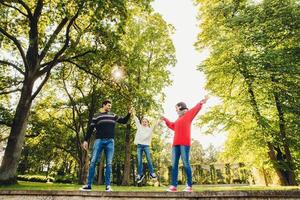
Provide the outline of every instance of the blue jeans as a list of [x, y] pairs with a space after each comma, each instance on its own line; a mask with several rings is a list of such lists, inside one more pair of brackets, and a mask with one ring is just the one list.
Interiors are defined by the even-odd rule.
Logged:
[[138, 159], [137, 165], [138, 175], [142, 176], [143, 175], [143, 171], [142, 154], [144, 150], [146, 156], [148, 167], [150, 174], [152, 174], [154, 173], [153, 166], [150, 154], [150, 149], [149, 145], [145, 145], [139, 144], [137, 146], [137, 161]]
[[192, 187], [192, 172], [189, 159], [190, 147], [191, 146], [187, 146], [177, 145], [172, 147], [172, 177], [171, 184], [176, 187], [177, 187], [178, 183], [178, 169], [179, 159], [181, 155], [185, 171], [187, 178], [187, 182], [188, 186]]
[[112, 160], [114, 152], [114, 139], [96, 139], [93, 146], [93, 151], [92, 158], [90, 164], [88, 176], [88, 185], [91, 186], [93, 182], [96, 164], [97, 164], [99, 157], [101, 154], [102, 150], [104, 150], [106, 160], [105, 175], [105, 183], [106, 185], [110, 185], [110, 180], [112, 169]]

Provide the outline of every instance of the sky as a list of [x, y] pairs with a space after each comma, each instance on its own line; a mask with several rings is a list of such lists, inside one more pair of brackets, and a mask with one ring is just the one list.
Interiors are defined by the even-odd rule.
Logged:
[[[196, 51], [194, 44], [196, 42], [199, 29], [197, 26], [197, 9], [191, 0], [155, 0], [152, 5], [156, 12], [160, 13], [166, 22], [174, 26], [176, 30], [172, 37], [173, 42], [175, 46], [177, 62], [175, 67], [171, 69], [173, 84], [165, 89], [166, 96], [166, 100], [163, 106], [164, 110], [164, 116], [165, 116], [172, 121], [175, 121], [177, 117], [175, 110], [175, 105], [181, 101], [185, 102], [189, 108], [190, 108], [197, 104], [208, 93], [204, 88], [206, 80], [204, 74], [196, 70], [198, 65], [209, 56], [208, 50], [201, 52]], [[226, 133], [210, 135], [205, 135], [201, 133], [201, 129], [194, 126], [192, 128], [192, 138], [198, 140], [205, 149], [211, 144], [217, 148], [221, 148], [226, 140]], [[198, 115], [200, 115], [208, 111], [210, 107], [220, 102], [217, 98], [211, 97]]]

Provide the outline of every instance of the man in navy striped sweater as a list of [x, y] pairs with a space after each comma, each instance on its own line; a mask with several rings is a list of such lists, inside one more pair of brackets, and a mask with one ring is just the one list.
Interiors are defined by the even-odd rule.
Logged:
[[93, 132], [94, 128], [96, 128], [96, 138], [93, 147], [93, 151], [92, 158], [90, 164], [88, 176], [87, 181], [87, 185], [83, 186], [80, 190], [85, 191], [91, 191], [91, 188], [94, 176], [95, 170], [96, 165], [98, 161], [99, 155], [101, 155], [102, 150], [104, 150], [106, 160], [105, 177], [106, 191], [112, 191], [110, 184], [110, 179], [112, 171], [112, 162], [114, 151], [114, 138], [115, 124], [117, 123], [126, 124], [130, 117], [131, 113], [131, 109], [125, 117], [120, 117], [110, 111], [112, 106], [111, 100], [105, 100], [102, 104], [102, 108], [100, 109], [100, 113], [95, 114], [89, 127], [83, 143], [83, 147], [86, 151], [88, 148], [88, 142]]

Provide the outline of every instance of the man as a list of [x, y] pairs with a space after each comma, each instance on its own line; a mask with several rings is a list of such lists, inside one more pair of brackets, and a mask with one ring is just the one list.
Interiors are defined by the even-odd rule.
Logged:
[[118, 117], [115, 113], [110, 112], [112, 105], [111, 100], [105, 100], [102, 104], [102, 108], [100, 109], [100, 113], [95, 114], [89, 127], [83, 143], [83, 147], [86, 151], [88, 148], [88, 142], [87, 142], [90, 138], [93, 132], [94, 128], [96, 128], [96, 138], [93, 147], [92, 159], [91, 159], [88, 176], [87, 181], [87, 185], [84, 186], [79, 190], [84, 191], [91, 191], [95, 170], [96, 165], [98, 161], [99, 155], [101, 155], [102, 150], [104, 150], [105, 154], [106, 161], [105, 178], [106, 191], [112, 191], [111, 187], [110, 180], [112, 169], [112, 160], [114, 152], [114, 131], [116, 122], [123, 124], [126, 124], [130, 118], [131, 110], [128, 112], [127, 116], [123, 117]]

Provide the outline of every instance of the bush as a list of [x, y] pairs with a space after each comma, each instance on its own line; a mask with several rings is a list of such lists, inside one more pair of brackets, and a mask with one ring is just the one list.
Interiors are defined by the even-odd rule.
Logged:
[[74, 177], [70, 175], [67, 175], [63, 176], [56, 176], [54, 180], [55, 183], [73, 183], [74, 181]]
[[17, 178], [17, 180], [23, 181], [36, 182], [42, 182], [44, 183], [48, 182], [52, 182], [53, 181], [53, 177], [48, 177], [41, 175], [18, 175]]

